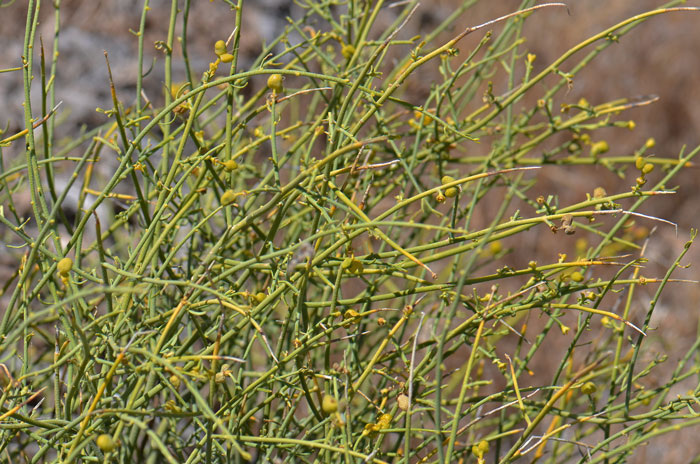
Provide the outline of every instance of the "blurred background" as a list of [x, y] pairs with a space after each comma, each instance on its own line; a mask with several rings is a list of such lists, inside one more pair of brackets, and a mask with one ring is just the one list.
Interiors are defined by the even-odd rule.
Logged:
[[[625, 116], [637, 124], [633, 131], [616, 128], [597, 133], [608, 141], [612, 155], [630, 155], [651, 136], [657, 143], [650, 153], [674, 158], [686, 145], [690, 150], [700, 143], [700, 92], [697, 79], [700, 74], [700, 12], [677, 12], [656, 17], [636, 28], [600, 55], [576, 77], [566, 97], [573, 102], [584, 96], [593, 105], [619, 98], [657, 94], [658, 102], [626, 112]], [[95, 108], [112, 108], [103, 50], [108, 52], [119, 98], [127, 105], [133, 102], [137, 69], [137, 39], [131, 31], [138, 30], [143, 0], [61, 0], [60, 70], [56, 84], [56, 99], [63, 102], [57, 113], [57, 132], [65, 138], [107, 121]], [[522, 48], [536, 55], [535, 73], [581, 41], [630, 16], [664, 5], [659, 0], [570, 0], [567, 8], [544, 8], [527, 19], [523, 36], [528, 39]], [[658, 225], [645, 256], [651, 261], [643, 275], [660, 278], [682, 249], [691, 228], [699, 228], [700, 170], [693, 166], [676, 179], [681, 187], [675, 197], [648, 201], [641, 212], [678, 223], [678, 235], [672, 226]], [[668, 370], [696, 339], [700, 309], [700, 290], [698, 284], [675, 284], [668, 288], [656, 310], [652, 326], [661, 326], [664, 333], [650, 335], [650, 346], [669, 354]], [[213, 41], [228, 37], [234, 28], [235, 14], [225, 2], [195, 0], [190, 10], [188, 38], [191, 67], [199, 75], [213, 58]], [[249, 0], [245, 1], [240, 68], [248, 66], [266, 44], [287, 26], [286, 16], [298, 17], [302, 10], [290, 0]], [[559, 195], [560, 205], [580, 201], [598, 185], [610, 192], [627, 190], [631, 184], [599, 166], [542, 169], [538, 174], [538, 191]], [[4, 2], [0, 11], [0, 70], [19, 66], [24, 34], [27, 1]], [[634, 462], [689, 462], [700, 454], [697, 428], [662, 437], [636, 453]], [[0, 73], [0, 129], [11, 135], [23, 129], [23, 95], [21, 73]], [[428, 32], [454, 11], [457, 0], [425, 0], [401, 34], [406, 37]], [[521, 266], [536, 256], [543, 262], [556, 259], [557, 249], [551, 246], [551, 238], [535, 232], [518, 237], [530, 241], [506, 258]], [[481, 1], [458, 20], [459, 27], [473, 26], [518, 9], [520, 0]], [[162, 56], [153, 43], [167, 38], [168, 17], [152, 14], [147, 17], [144, 54], [146, 64]], [[40, 33], [46, 48], [50, 49], [54, 33], [53, 2], [42, 2]], [[144, 89], [149, 98], [157, 104], [163, 93], [161, 70], [156, 66]], [[18, 268], [17, 252], [4, 247], [0, 255], [0, 279]], [[485, 35], [488, 28], [469, 36], [459, 47], [467, 51]], [[3, 151], [5, 165], [22, 152], [21, 142]], [[169, 13], [171, 1], [151, 0], [152, 12]], [[656, 288], [639, 288], [636, 296], [641, 302], [650, 300]], [[688, 254], [683, 264], [700, 262], [699, 243]], [[698, 273], [692, 266], [678, 277], [698, 280]], [[175, 81], [184, 79], [184, 70], [177, 60]], [[663, 380], [651, 376], [641, 380], [650, 387]], [[384, 19], [388, 27], [395, 13], [387, 7]], [[443, 42], [457, 34], [458, 28], [445, 32]], [[420, 104], [422, 88], [416, 87], [416, 104]], [[538, 358], [535, 362], [546, 370], [547, 360]], [[689, 1], [686, 6], [700, 6], [700, 1]], [[573, 247], [576, 238], [561, 247]], [[647, 222], [648, 229], [658, 224]]]

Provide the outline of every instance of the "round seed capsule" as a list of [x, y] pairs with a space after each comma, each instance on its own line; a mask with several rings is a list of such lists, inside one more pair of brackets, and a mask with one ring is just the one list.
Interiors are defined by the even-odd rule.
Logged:
[[442, 185], [443, 184], [447, 184], [455, 181], [455, 178], [451, 176], [447, 175], [446, 175], [441, 178]]
[[353, 258], [352, 261], [351, 265], [348, 270], [352, 273], [357, 274], [363, 273], [364, 267], [362, 263], [362, 262], [358, 260]]
[[60, 276], [67, 276], [71, 270], [73, 265], [73, 263], [72, 259], [68, 257], [65, 257], [59, 261], [57, 265], [57, 270]]
[[581, 387], [581, 392], [587, 395], [594, 394], [597, 390], [595, 383], [589, 381], [589, 382], [584, 383]]
[[225, 63], [228, 63], [233, 61], [234, 57], [233, 55], [228, 53], [225, 53], [219, 56], [221, 61]]
[[223, 205], [227, 205], [231, 203], [235, 200], [236, 196], [236, 194], [231, 190], [227, 190], [222, 194], [221, 199], [221, 204]]
[[238, 168], [238, 163], [234, 160], [229, 160], [223, 163], [223, 164], [226, 171], [230, 172]]
[[635, 166], [640, 172], [645, 164], [644, 158], [640, 156], [637, 156], [635, 160]]
[[324, 395], [322, 401], [322, 409], [325, 414], [328, 415], [335, 413], [338, 409], [338, 400], [334, 397], [330, 395]]
[[217, 40], [215, 44], [215, 52], [217, 56], [220, 56], [226, 53], [227, 49], [225, 40]]
[[574, 271], [570, 276], [572, 281], [577, 282], [582, 282], [584, 279], [584, 277], [582, 273], [578, 271]]
[[654, 169], [654, 165], [650, 163], [645, 163], [647, 164], [644, 164], [641, 171], [644, 175], [651, 173]]
[[112, 451], [116, 448], [116, 444], [112, 438], [109, 434], [102, 434], [97, 437], [96, 442], [97, 446], [99, 447], [102, 452], [106, 453]]
[[397, 397], [397, 402], [400, 409], [404, 411], [408, 409], [409, 403], [409, 397], [404, 394], [402, 394]]
[[591, 145], [591, 155], [594, 156], [601, 154], [603, 154], [609, 151], [609, 145], [607, 141], [598, 141], [600, 142], [596, 142]]
[[283, 93], [283, 76], [280, 74], [273, 74], [268, 77], [267, 83], [267, 87], [276, 93]]
[[452, 198], [456, 197], [458, 193], [458, 188], [454, 187], [451, 187], [446, 189], [444, 195], [446, 196], [444, 197]]
[[348, 309], [343, 315], [344, 320], [351, 320], [353, 324], [355, 324], [359, 322], [360, 318], [360, 313], [352, 309]]

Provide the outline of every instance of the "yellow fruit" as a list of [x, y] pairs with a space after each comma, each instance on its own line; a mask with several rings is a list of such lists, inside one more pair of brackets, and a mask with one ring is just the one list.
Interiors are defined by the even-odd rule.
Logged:
[[179, 377], [173, 374], [173, 375], [170, 376], [169, 380], [172, 386], [176, 389], [178, 389], [181, 384], [181, 381]]
[[220, 60], [225, 63], [228, 63], [233, 61], [234, 57], [233, 55], [228, 53], [223, 53], [225, 54], [220, 55]]
[[363, 273], [364, 267], [362, 263], [362, 262], [358, 260], [353, 258], [352, 261], [351, 265], [348, 270], [352, 273], [357, 274]]
[[455, 187], [451, 187], [446, 189], [444, 195], [448, 198], [453, 198], [457, 196], [458, 192], [458, 188]]
[[283, 76], [280, 74], [273, 74], [268, 77], [267, 83], [267, 87], [275, 93], [283, 93]]
[[651, 173], [654, 169], [654, 165], [650, 163], [645, 163], [647, 164], [644, 164], [641, 170], [644, 175]]
[[105, 453], [112, 451], [116, 448], [116, 444], [112, 438], [109, 434], [102, 434], [97, 437], [96, 442], [97, 446]]
[[222, 194], [221, 199], [221, 204], [223, 205], [227, 205], [231, 203], [235, 200], [236, 196], [236, 194], [231, 190], [227, 190]]
[[444, 176], [443, 176], [441, 180], [442, 184], [447, 184], [455, 181], [455, 178], [451, 176], [446, 175]]
[[223, 163], [223, 164], [226, 171], [230, 172], [238, 168], [238, 165], [236, 161], [234, 160], [229, 160]]
[[263, 292], [259, 292], [254, 295], [255, 302], [259, 303], [263, 302], [266, 297], [266, 294]]
[[360, 318], [360, 313], [352, 309], [347, 309], [343, 315], [344, 320], [351, 320], [353, 324], [359, 322]]
[[403, 394], [402, 394], [397, 397], [397, 399], [398, 407], [402, 410], [407, 410], [409, 405], [409, 399], [407, 395]]
[[217, 40], [215, 44], [215, 52], [217, 56], [220, 56], [226, 53], [227, 49], [225, 40]]
[[328, 415], [335, 413], [338, 409], [338, 400], [334, 397], [330, 395], [324, 395], [322, 401], [322, 409], [325, 414]]
[[598, 141], [600, 142], [596, 142], [591, 145], [591, 155], [594, 156], [601, 154], [603, 154], [609, 151], [609, 144], [605, 141]]
[[67, 257], [65, 257], [58, 262], [57, 266], [57, 270], [60, 276], [67, 276], [71, 270], [73, 265], [73, 262], [71, 258]]
[[575, 282], [582, 282], [584, 279], [584, 277], [582, 273], [578, 271], [574, 271], [570, 276], [571, 280]]
[[640, 156], [638, 156], [635, 160], [635, 166], [640, 172], [645, 164], [644, 158]]
[[597, 390], [595, 383], [589, 381], [589, 382], [584, 383], [581, 387], [581, 392], [587, 395], [590, 395], [596, 392]]

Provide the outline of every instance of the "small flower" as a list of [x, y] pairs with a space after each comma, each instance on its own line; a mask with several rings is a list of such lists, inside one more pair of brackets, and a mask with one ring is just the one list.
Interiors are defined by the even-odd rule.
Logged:
[[355, 51], [355, 47], [351, 44], [344, 44], [341, 49], [341, 53], [345, 59], [349, 59], [354, 55]]

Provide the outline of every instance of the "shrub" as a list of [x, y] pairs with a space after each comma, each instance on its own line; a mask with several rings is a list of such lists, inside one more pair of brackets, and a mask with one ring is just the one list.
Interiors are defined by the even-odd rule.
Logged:
[[[644, 357], [650, 319], [662, 293], [695, 237], [695, 231], [663, 276], [644, 275], [644, 245], [650, 225], [670, 226], [667, 221], [637, 212], [646, 200], [668, 201], [674, 176], [692, 161], [698, 148], [673, 157], [649, 156], [653, 141], [642, 141], [635, 153], [620, 155], [597, 129], [634, 127], [623, 112], [654, 102], [654, 97], [624, 98], [608, 102], [570, 101], [566, 90], [583, 68], [637, 25], [657, 15], [696, 8], [667, 8], [646, 12], [601, 31], [540, 68], [521, 38], [529, 14], [563, 14], [563, 4], [533, 5], [442, 39], [474, 2], [465, 2], [445, 21], [423, 36], [404, 38], [403, 28], [414, 19], [415, 2], [398, 2], [389, 28], [376, 25], [383, 2], [299, 2], [305, 9], [246, 69], [239, 63], [243, 1], [230, 3], [238, 13], [235, 28], [211, 45], [208, 68], [198, 70], [189, 64], [185, 34], [176, 53], [176, 19], [188, 15], [189, 1], [168, 12], [143, 10], [135, 97], [118, 94], [109, 74], [113, 107], [103, 111], [109, 122], [64, 143], [58, 138], [52, 84], [61, 67], [33, 63], [39, 7], [30, 0], [24, 53], [25, 113], [25, 131], [2, 137], [4, 147], [26, 141], [25, 159], [2, 171], [3, 241], [27, 247], [8, 283], [0, 327], [2, 354], [2, 452], [12, 461], [196, 462], [361, 462], [506, 462], [548, 454], [554, 462], [624, 460], [651, 437], [697, 425], [697, 388], [673, 397], [668, 394], [697, 373], [697, 341], [656, 388], [646, 389], [639, 379], [658, 369], [666, 357]], [[540, 174], [559, 165], [564, 176], [574, 176], [587, 165], [604, 167], [622, 176], [615, 192], [591, 184], [585, 199], [565, 205], [557, 191], [538, 194]], [[168, 39], [159, 43], [165, 88], [161, 102], [143, 95], [145, 17], [171, 18]], [[71, 188], [81, 189], [74, 219], [62, 209]], [[655, 286], [652, 301], [641, 304], [632, 296], [639, 285]], [[32, 194], [30, 218], [17, 213], [20, 192]], [[94, 168], [112, 158], [119, 160], [110, 178], [101, 178]], [[41, 111], [33, 104], [31, 79], [40, 80]], [[178, 84], [173, 64], [182, 58], [186, 76]], [[465, 36], [479, 36], [472, 49], [458, 49]], [[57, 189], [57, 174], [71, 172], [68, 184]], [[98, 211], [106, 205], [120, 206], [113, 218]], [[533, 241], [547, 242], [545, 254], [528, 248]]]

